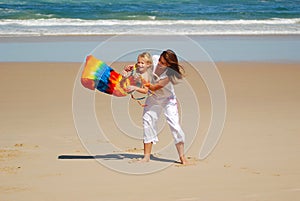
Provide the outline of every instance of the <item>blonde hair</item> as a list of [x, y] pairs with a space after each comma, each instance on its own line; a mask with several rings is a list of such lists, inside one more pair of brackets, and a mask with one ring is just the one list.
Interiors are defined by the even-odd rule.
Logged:
[[146, 62], [149, 66], [150, 64], [152, 69], [153, 65], [153, 62], [151, 54], [148, 52], [144, 52], [140, 54], [139, 53], [138, 58], [142, 58], [145, 59]]
[[152, 57], [150, 53], [148, 52], [144, 52], [138, 55], [138, 59], [144, 59], [145, 64], [146, 62], [147, 67], [146, 72], [148, 73], [144, 74], [143, 72], [143, 77], [145, 81], [149, 82], [152, 78], [150, 77], [152, 77], [153, 63]]

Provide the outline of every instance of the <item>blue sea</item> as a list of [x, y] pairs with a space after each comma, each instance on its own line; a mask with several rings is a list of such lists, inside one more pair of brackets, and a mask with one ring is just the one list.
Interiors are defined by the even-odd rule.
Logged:
[[76, 35], [91, 35], [132, 34], [162, 34], [170, 35], [174, 34], [195, 35], [261, 35], [270, 34], [274, 35], [291, 34], [300, 34], [300, 0], [171, 0], [141, 0], [139, 1], [133, 0], [36, 0], [0, 0], [0, 36], [9, 36]]

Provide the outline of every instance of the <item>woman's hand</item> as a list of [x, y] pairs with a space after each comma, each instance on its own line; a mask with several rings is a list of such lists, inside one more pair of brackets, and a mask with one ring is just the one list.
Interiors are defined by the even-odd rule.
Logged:
[[163, 78], [165, 79], [161, 79], [158, 83], [154, 84], [146, 83], [143, 85], [148, 88], [150, 89], [148, 90], [154, 91], [158, 90], [162, 88], [169, 83], [169, 78]]

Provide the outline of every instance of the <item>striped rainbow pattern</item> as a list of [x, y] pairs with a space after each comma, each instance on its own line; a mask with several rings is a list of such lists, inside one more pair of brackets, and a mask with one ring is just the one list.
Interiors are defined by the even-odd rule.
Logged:
[[115, 71], [109, 66], [107, 64], [91, 55], [87, 56], [86, 61], [83, 72], [81, 78], [81, 82], [83, 86], [87, 88], [92, 90], [96, 89], [102, 92], [116, 96], [125, 96], [129, 93], [126, 92], [126, 88], [130, 85], [134, 85], [134, 80], [129, 78], [123, 78], [123, 76]]

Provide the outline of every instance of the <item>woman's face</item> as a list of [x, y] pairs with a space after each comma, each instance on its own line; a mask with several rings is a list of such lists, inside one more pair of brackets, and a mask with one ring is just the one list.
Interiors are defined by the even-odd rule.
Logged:
[[158, 67], [162, 69], [166, 69], [169, 65], [167, 61], [161, 56], [160, 56], [158, 64]]

